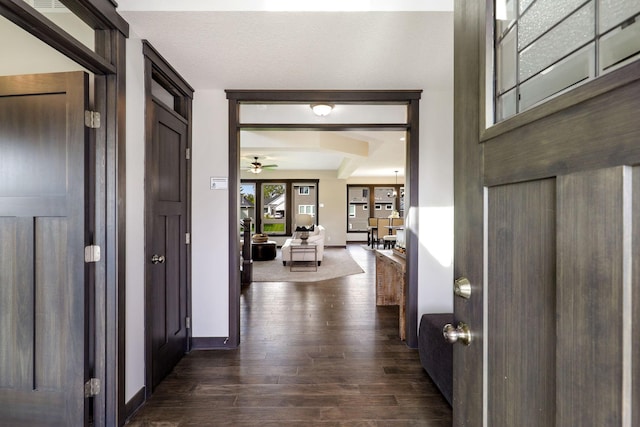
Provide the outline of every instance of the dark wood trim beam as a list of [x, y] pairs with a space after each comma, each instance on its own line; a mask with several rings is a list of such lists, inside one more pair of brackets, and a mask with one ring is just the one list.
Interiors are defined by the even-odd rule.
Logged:
[[[112, 336], [109, 332], [116, 332], [112, 327], [110, 314], [107, 309], [109, 294], [109, 284], [107, 280], [107, 263], [101, 262], [95, 265], [96, 272], [95, 303], [94, 354], [96, 355], [92, 375], [102, 381], [105, 392], [97, 395], [93, 400], [94, 412], [94, 421], [96, 425], [106, 425], [107, 412], [106, 408], [115, 402], [116, 391], [112, 368], [112, 361], [107, 359]], [[92, 180], [96, 192], [95, 201], [95, 223], [94, 232], [92, 242], [102, 248], [107, 249], [107, 216], [106, 201], [108, 197], [108, 191], [105, 185], [100, 184], [108, 174], [107, 163], [107, 138], [108, 128], [105, 124], [95, 131], [94, 146], [96, 155], [95, 166], [96, 173]], [[93, 108], [103, 114], [107, 111], [107, 76], [96, 75], [94, 81], [94, 90], [95, 104]]]
[[[144, 56], [150, 59], [154, 67], [154, 71], [158, 72], [167, 79], [172, 86], [180, 91], [182, 95], [192, 99], [194, 90], [169, 63], [147, 40], [142, 40], [143, 48], [143, 52]], [[157, 66], [162, 63], [162, 67]]]
[[116, 29], [125, 37], [129, 37], [129, 25], [116, 11], [117, 3], [109, 0], [111, 7], [103, 0], [60, 0], [65, 6], [84, 21], [88, 23], [95, 29]]
[[103, 207], [106, 217], [105, 258], [106, 264], [106, 334], [105, 338], [106, 366], [104, 392], [105, 425], [122, 425], [126, 417], [125, 400], [125, 352], [126, 322], [125, 310], [126, 270], [126, 132], [126, 110], [124, 101], [126, 89], [126, 40], [123, 34], [116, 30], [96, 30], [96, 51], [117, 66], [117, 74], [104, 75], [104, 87], [96, 84], [104, 93], [96, 98], [104, 100], [104, 104], [97, 109], [104, 114], [103, 125], [98, 131], [106, 141], [105, 158], [106, 171], [105, 176], [107, 190]]
[[229, 176], [228, 181], [229, 195], [229, 258], [229, 337], [225, 343], [226, 347], [235, 348], [240, 345], [240, 299], [241, 287], [239, 238], [238, 240], [239, 222], [238, 210], [239, 202], [239, 188], [240, 176], [239, 172], [240, 150], [240, 133], [237, 125], [239, 118], [239, 104], [234, 100], [230, 100], [228, 108], [229, 150], [228, 157], [229, 161], [228, 166]]
[[123, 425], [126, 417], [125, 394], [125, 381], [126, 355], [125, 351], [126, 335], [126, 217], [126, 181], [127, 177], [126, 168], [126, 78], [126, 38], [122, 32], [111, 30], [111, 33], [115, 63], [117, 67], [117, 74], [109, 77], [110, 85], [114, 93], [108, 100], [114, 104], [110, 108], [115, 111], [115, 120], [113, 137], [115, 147], [116, 169], [115, 220], [114, 227], [116, 231], [116, 280], [114, 296], [115, 304], [114, 310], [117, 324], [117, 334], [115, 338], [115, 346], [109, 356], [111, 361], [115, 356], [116, 384], [117, 388], [116, 401], [109, 404], [107, 414], [112, 407], [116, 409], [117, 417], [114, 421], [116, 425]]
[[52, 47], [90, 71], [97, 74], [112, 74], [116, 72], [116, 67], [112, 64], [108, 62], [102, 57], [88, 48], [51, 21], [42, 15], [38, 13], [26, 3], [20, 0], [0, 0], [0, 13], [12, 22]]
[[359, 90], [303, 90], [299, 91], [293, 90], [226, 90], [227, 98], [239, 102], [249, 102], [253, 103], [268, 102], [298, 103], [319, 102], [328, 102], [362, 104], [374, 103], [406, 104], [412, 100], [417, 100], [421, 98], [422, 90], [399, 90], [391, 91], [377, 90], [373, 91]]
[[137, 410], [144, 404], [145, 400], [145, 387], [143, 387], [125, 404], [125, 419], [127, 419], [134, 415]]
[[[147, 271], [148, 269], [145, 265], [144, 276], [144, 294], [145, 298], [144, 307], [144, 315], [145, 329], [144, 334], [145, 344], [144, 348], [145, 372], [144, 379], [146, 399], [151, 397], [153, 385], [152, 376], [152, 338], [149, 329], [152, 324], [153, 315], [151, 306], [152, 296], [152, 291], [150, 283], [150, 278]], [[145, 121], [145, 138], [144, 147], [145, 159], [152, 159], [153, 115], [151, 109], [152, 102], [151, 93], [152, 60], [147, 57], [144, 59]], [[153, 220], [151, 206], [153, 206], [153, 200], [147, 179], [150, 175], [151, 162], [146, 161], [144, 165], [144, 174], [145, 178], [144, 191], [144, 225], [145, 231], [144, 235], [145, 253], [145, 258], [147, 253], [145, 249], [152, 246], [152, 238], [147, 231], [148, 224]]]
[[418, 302], [419, 226], [418, 214], [419, 204], [419, 99], [412, 99], [408, 107], [408, 122], [410, 132], [407, 132], [406, 166], [405, 181], [405, 218], [409, 218], [406, 239], [407, 239], [406, 268], [407, 294], [405, 296], [405, 315], [406, 343], [411, 348], [418, 348]]
[[410, 124], [324, 124], [316, 124], [311, 123], [307, 124], [239, 124], [239, 127], [243, 130], [268, 130], [272, 131], [285, 130], [302, 130], [325, 131], [345, 131], [356, 130], [379, 131], [392, 131], [405, 130], [409, 128]]
[[229, 348], [228, 341], [229, 341], [227, 337], [193, 337], [191, 340], [191, 348], [194, 350], [225, 350]]

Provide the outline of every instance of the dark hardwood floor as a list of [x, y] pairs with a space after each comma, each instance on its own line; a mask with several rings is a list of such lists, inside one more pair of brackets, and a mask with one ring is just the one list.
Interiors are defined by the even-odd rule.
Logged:
[[354, 243], [347, 248], [366, 273], [315, 283], [255, 283], [243, 287], [241, 299], [241, 346], [235, 351], [195, 351], [185, 356], [171, 374], [159, 385], [151, 398], [129, 422], [129, 426], [412, 426], [451, 427], [452, 410], [420, 365], [418, 351], [410, 349], [398, 337], [398, 307], [375, 307], [375, 258], [373, 253]]

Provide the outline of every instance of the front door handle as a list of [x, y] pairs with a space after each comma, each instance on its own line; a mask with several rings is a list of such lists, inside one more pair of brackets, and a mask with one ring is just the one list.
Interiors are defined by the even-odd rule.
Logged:
[[455, 327], [451, 324], [446, 324], [443, 328], [443, 334], [444, 338], [447, 342], [452, 343], [460, 342], [465, 345], [469, 345], [471, 342], [471, 333], [469, 327], [464, 322], [459, 322], [457, 327]]
[[154, 264], [163, 263], [165, 262], [165, 257], [162, 255], [154, 254], [151, 258], [151, 262]]

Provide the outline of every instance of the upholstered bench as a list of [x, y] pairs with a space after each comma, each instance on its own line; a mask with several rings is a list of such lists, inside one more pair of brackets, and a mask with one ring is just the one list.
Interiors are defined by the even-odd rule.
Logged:
[[425, 314], [421, 316], [418, 341], [420, 361], [423, 367], [451, 406], [452, 403], [453, 373], [453, 346], [444, 340], [442, 330], [444, 325], [448, 323], [453, 323], [454, 317], [452, 313], [445, 313], [441, 314]]

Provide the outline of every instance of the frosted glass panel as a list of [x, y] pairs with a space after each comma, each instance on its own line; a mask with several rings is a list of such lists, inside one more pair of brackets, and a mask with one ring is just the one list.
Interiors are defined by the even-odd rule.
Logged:
[[519, 73], [520, 81], [524, 80], [530, 77], [549, 66], [564, 56], [583, 45], [594, 38], [594, 7], [593, 2], [591, 2], [577, 12], [523, 51], [520, 55], [520, 66]]
[[497, 104], [496, 113], [497, 117], [497, 121], [501, 121], [516, 114], [516, 89], [514, 89], [497, 98]]
[[95, 30], [68, 9], [59, 1], [46, 1], [22, 0], [36, 10], [36, 11], [50, 20], [91, 50], [95, 52]]
[[526, 12], [520, 19], [518, 23], [518, 48], [521, 50], [532, 42], [538, 37], [547, 31], [556, 24], [576, 10], [580, 5], [584, 3], [584, 0], [537, 0]]
[[552, 96], [572, 86], [588, 79], [589, 77], [594, 75], [594, 60], [595, 52], [594, 43], [590, 45], [544, 71], [521, 85], [520, 90], [519, 110], [523, 111], [544, 99]]
[[362, 105], [336, 104], [329, 115], [321, 117], [315, 115], [308, 104], [240, 104], [240, 122], [244, 124], [249, 123], [256, 123], [273, 124], [277, 123], [302, 124], [312, 123], [333, 124], [355, 123], [362, 124], [370, 123], [391, 124], [402, 124], [407, 122], [407, 105]]
[[630, 59], [640, 54], [640, 22], [636, 22], [622, 29], [617, 29], [602, 37], [600, 43], [600, 66], [602, 71], [606, 71], [611, 67], [625, 63]]
[[497, 34], [501, 37], [506, 33], [515, 21], [516, 17], [515, 4], [515, 0], [496, 0], [496, 28]]
[[151, 91], [152, 95], [160, 101], [171, 110], [175, 110], [175, 98], [173, 94], [172, 94], [159, 84], [156, 80], [152, 80]]
[[532, 4], [534, 0], [520, 0], [519, 5], [519, 13], [521, 14]]
[[627, 19], [639, 13], [640, 13], [640, 1], [636, 0], [599, 0], [600, 28], [600, 34], [604, 33], [610, 29], [620, 24]]
[[[640, 61], [640, 0], [495, 0], [495, 12], [494, 77], [495, 87], [493, 99], [488, 99], [487, 103], [493, 102], [493, 109], [487, 109], [487, 121], [499, 122], [533, 107], [550, 98], [562, 94], [587, 81], [636, 61]], [[516, 54], [514, 59], [514, 42]]]
[[497, 50], [497, 63], [498, 67], [497, 72], [497, 83], [499, 93], [502, 93], [516, 85], [517, 63], [516, 36], [516, 29], [512, 29], [502, 41]]

